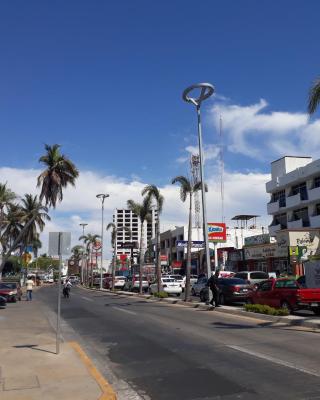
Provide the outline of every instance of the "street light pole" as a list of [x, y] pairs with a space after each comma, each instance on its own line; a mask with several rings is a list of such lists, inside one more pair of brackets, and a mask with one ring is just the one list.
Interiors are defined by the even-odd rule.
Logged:
[[[210, 253], [208, 239], [207, 223], [206, 202], [205, 193], [204, 170], [204, 162], [202, 140], [201, 116], [200, 111], [200, 107], [202, 102], [211, 96], [214, 92], [214, 88], [211, 84], [207, 83], [200, 83], [191, 86], [185, 89], [183, 93], [183, 100], [187, 102], [191, 103], [196, 106], [197, 115], [198, 123], [198, 143], [199, 147], [200, 169], [200, 173], [202, 189], [202, 201], [203, 223], [203, 234], [205, 246], [206, 261], [207, 269], [207, 275], [209, 279], [211, 275]], [[189, 93], [196, 89], [200, 89], [200, 93], [198, 97], [194, 98], [190, 97]]]
[[100, 277], [100, 290], [102, 290], [103, 286], [103, 246], [104, 228], [104, 202], [107, 197], [109, 197], [109, 194], [97, 194], [96, 197], [100, 199], [101, 199], [102, 207], [101, 227], [101, 258]]
[[[83, 251], [82, 258], [81, 276], [81, 283], [83, 286], [84, 280], [84, 267], [85, 251]], [[82, 236], [84, 236], [84, 232], [85, 228], [88, 224], [89, 223], [82, 223], [78, 224], [82, 227]]]

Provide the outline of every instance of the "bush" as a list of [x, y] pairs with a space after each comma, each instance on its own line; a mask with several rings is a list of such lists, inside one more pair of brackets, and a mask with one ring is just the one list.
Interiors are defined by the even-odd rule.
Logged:
[[168, 297], [168, 293], [164, 291], [159, 291], [161, 292], [157, 292], [153, 293], [154, 298], [155, 297], [162, 298], [166, 298]]
[[248, 312], [260, 313], [262, 314], [278, 316], [285, 316], [289, 315], [289, 310], [282, 308], [279, 309], [271, 307], [267, 305], [255, 304], [245, 304], [244, 309]]

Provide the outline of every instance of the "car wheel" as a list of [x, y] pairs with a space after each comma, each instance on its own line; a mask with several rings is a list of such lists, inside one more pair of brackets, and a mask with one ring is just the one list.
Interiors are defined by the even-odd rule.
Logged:
[[219, 299], [219, 301], [220, 305], [224, 305], [225, 303], [225, 298], [223, 294], [220, 294]]
[[281, 304], [281, 308], [289, 310], [288, 311], [290, 315], [292, 311], [290, 304], [286, 301], [283, 301]]
[[182, 294], [178, 293], [176, 295], [177, 297], [181, 297], [179, 296]]
[[191, 293], [192, 296], [196, 296], [196, 292], [195, 292], [194, 288], [192, 288]]
[[320, 307], [315, 307], [317, 308], [312, 308], [312, 312], [313, 311], [315, 315], [320, 315]]

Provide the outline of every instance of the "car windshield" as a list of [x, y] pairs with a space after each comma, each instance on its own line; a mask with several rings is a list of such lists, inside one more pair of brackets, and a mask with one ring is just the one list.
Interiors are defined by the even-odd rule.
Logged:
[[243, 285], [247, 284], [245, 280], [238, 278], [223, 278], [218, 280], [225, 285], [231, 285], [229, 286], [238, 285]]
[[184, 278], [180, 275], [171, 275], [171, 279], [172, 278], [176, 280], [181, 280]]
[[166, 278], [161, 280], [165, 283], [171, 282], [175, 282], [175, 280], [171, 278]]
[[0, 289], [12, 289], [12, 287], [10, 283], [6, 284], [8, 283], [0, 283]]

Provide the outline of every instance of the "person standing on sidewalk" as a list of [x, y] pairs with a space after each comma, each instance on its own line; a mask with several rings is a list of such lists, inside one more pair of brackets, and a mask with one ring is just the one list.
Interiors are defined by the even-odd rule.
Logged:
[[34, 284], [34, 282], [31, 277], [28, 277], [28, 280], [26, 281], [27, 297], [27, 301], [32, 301], [32, 292]]
[[212, 292], [212, 299], [210, 302], [211, 305], [215, 307], [219, 307], [219, 291], [218, 284], [219, 270], [216, 270], [214, 274], [210, 277], [208, 281], [208, 285], [210, 289]]

